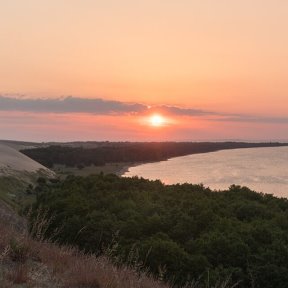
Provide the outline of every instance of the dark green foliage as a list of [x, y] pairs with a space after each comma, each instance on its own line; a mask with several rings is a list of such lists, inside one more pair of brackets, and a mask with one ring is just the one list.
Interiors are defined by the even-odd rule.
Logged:
[[137, 255], [137, 260], [145, 265], [150, 271], [168, 281], [172, 281], [180, 286], [193, 279], [202, 279], [205, 283], [208, 274], [211, 287], [219, 280], [231, 276], [233, 284], [240, 281], [239, 288], [253, 287], [257, 288], [280, 287], [287, 287], [288, 276], [288, 199], [279, 199], [272, 196], [254, 192], [247, 188], [233, 185], [228, 191], [213, 192], [201, 185], [183, 184], [165, 186], [159, 181], [150, 181], [140, 178], [120, 178], [114, 175], [105, 175], [101, 174], [84, 178], [69, 176], [66, 180], [52, 183], [39, 182], [37, 189], [37, 199], [34, 209], [41, 207], [48, 210], [54, 216], [47, 233], [63, 226], [58, 241], [67, 244], [75, 244], [88, 252], [102, 253], [111, 243], [117, 243], [113, 249], [113, 254], [120, 261], [131, 262], [131, 248]]

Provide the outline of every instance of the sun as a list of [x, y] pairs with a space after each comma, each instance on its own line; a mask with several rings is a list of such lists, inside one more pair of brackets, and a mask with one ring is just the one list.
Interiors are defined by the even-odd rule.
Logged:
[[149, 117], [149, 123], [151, 126], [158, 127], [164, 126], [166, 121], [164, 117], [158, 114], [155, 114]]

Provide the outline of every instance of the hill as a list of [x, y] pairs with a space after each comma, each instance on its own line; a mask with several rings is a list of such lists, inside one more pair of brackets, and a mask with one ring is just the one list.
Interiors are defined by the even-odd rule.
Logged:
[[[15, 287], [48, 288], [63, 287], [76, 288], [80, 287], [99, 288], [109, 287], [122, 288], [169, 288], [169, 286], [164, 284], [150, 276], [145, 274], [132, 267], [118, 267], [106, 256], [86, 255], [75, 248], [57, 245], [47, 241], [42, 241], [41, 230], [46, 221], [43, 214], [40, 221], [31, 232], [37, 231], [37, 237], [31, 237], [26, 225], [27, 223], [26, 219], [18, 215], [15, 211], [15, 204], [22, 204], [30, 196], [25, 193], [27, 185], [36, 183], [36, 179], [40, 176], [50, 178], [56, 176], [53, 172], [40, 164], [24, 155], [17, 150], [20, 148], [27, 147], [32, 147], [34, 143], [22, 143], [10, 141], [4, 144], [0, 142], [0, 287]], [[22, 197], [24, 201], [18, 201]], [[22, 205], [16, 205], [17, 209]]]
[[45, 173], [48, 175], [46, 176], [52, 176], [53, 172], [48, 169], [42, 165], [26, 156], [15, 149], [12, 148], [2, 144], [0, 144], [0, 176], [3, 176], [14, 175], [15, 172], [20, 173], [25, 172], [23, 171], [30, 173], [34, 173], [40, 170]]
[[21, 195], [28, 185], [35, 183], [38, 177], [45, 177], [50, 178], [55, 176], [54, 172], [53, 172], [47, 168], [23, 154], [16, 149], [0, 143], [0, 198], [4, 199], [7, 202], [15, 202], [16, 198]]
[[[118, 267], [113, 264], [111, 259], [105, 256], [97, 257], [94, 255], [86, 255], [75, 248], [62, 246], [41, 239], [41, 233], [36, 237], [31, 237], [27, 229], [25, 219], [19, 216], [7, 205], [0, 200], [0, 287], [3, 288], [63, 288], [103, 288], [107, 287], [122, 288], [171, 288], [171, 287], [132, 267]], [[35, 228], [38, 232], [45, 227], [41, 226], [46, 220], [42, 219]]]

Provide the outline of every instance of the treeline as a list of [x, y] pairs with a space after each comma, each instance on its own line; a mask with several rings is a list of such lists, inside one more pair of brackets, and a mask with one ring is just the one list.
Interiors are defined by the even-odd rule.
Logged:
[[238, 282], [240, 288], [282, 288], [287, 287], [288, 279], [288, 200], [254, 192], [245, 187], [233, 186], [227, 191], [214, 192], [200, 185], [185, 184], [165, 185], [158, 181], [151, 181], [140, 178], [120, 178], [114, 175], [105, 175], [101, 174], [84, 178], [72, 176], [60, 181], [46, 182], [42, 179], [33, 192], [38, 196], [32, 210], [48, 209], [51, 220], [46, 237], [53, 237], [55, 229], [62, 229], [55, 239], [61, 243], [76, 245], [85, 251], [100, 254], [109, 246], [111, 255], [117, 263], [137, 263], [167, 281], [175, 283], [175, 287], [181, 287], [193, 279], [203, 281], [207, 287], [213, 287], [218, 280], [231, 276], [233, 284]]
[[151, 162], [165, 160], [172, 157], [182, 156], [190, 154], [210, 152], [226, 149], [265, 147], [270, 147], [287, 146], [288, 144], [274, 143], [254, 143], [232, 142], [172, 142], [138, 143], [110, 143], [106, 145], [95, 148], [71, 147], [58, 145], [54, 145], [44, 148], [38, 148], [21, 150], [21, 152], [45, 166], [51, 168], [56, 164], [60, 164], [72, 167], [78, 167], [94, 165], [99, 166], [109, 163], [122, 162]]

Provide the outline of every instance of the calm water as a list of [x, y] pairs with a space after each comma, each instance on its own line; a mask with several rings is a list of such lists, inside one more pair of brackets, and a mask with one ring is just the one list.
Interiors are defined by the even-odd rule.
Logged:
[[159, 179], [166, 184], [183, 183], [187, 182], [196, 184], [201, 183], [213, 189], [226, 189], [232, 184], [246, 186], [258, 192], [270, 193], [276, 196], [288, 197], [288, 147], [281, 147], [277, 148], [263, 148], [241, 149], [230, 150], [201, 154], [197, 154], [174, 158], [164, 161], [154, 163], [150, 163], [132, 167], [123, 176], [136, 176], [152, 179]]

